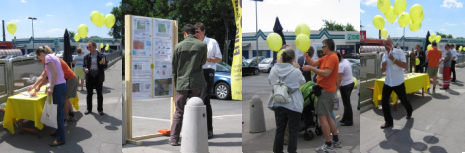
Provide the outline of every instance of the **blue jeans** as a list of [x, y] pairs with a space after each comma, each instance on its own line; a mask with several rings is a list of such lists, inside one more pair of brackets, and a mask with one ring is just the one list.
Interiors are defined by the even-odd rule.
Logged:
[[54, 87], [52, 96], [53, 98], [53, 104], [57, 104], [57, 119], [58, 127], [56, 131], [57, 139], [57, 141], [64, 141], [65, 139], [64, 120], [64, 103], [65, 97], [64, 99], [66, 88], [66, 83], [61, 83], [63, 84], [55, 85]]

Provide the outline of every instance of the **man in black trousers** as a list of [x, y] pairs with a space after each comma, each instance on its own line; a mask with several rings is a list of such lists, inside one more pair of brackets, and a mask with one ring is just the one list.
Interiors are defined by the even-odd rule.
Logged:
[[103, 110], [103, 100], [102, 89], [103, 83], [105, 79], [104, 70], [107, 65], [105, 57], [106, 56], [102, 53], [97, 51], [96, 48], [96, 43], [92, 41], [89, 41], [88, 44], [87, 48], [90, 52], [89, 54], [85, 55], [84, 60], [83, 69], [86, 74], [85, 78], [86, 82], [87, 96], [87, 109], [85, 112], [86, 115], [92, 112], [92, 103], [93, 89], [95, 88], [97, 93], [98, 105], [97, 109], [99, 114], [100, 115], [104, 115]]

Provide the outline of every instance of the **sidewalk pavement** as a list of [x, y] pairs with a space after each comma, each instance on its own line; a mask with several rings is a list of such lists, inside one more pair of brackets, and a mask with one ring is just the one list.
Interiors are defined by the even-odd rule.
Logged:
[[[242, 134], [243, 138], [243, 153], [268, 153], [273, 151], [273, 146], [276, 129], [276, 126], [274, 112], [267, 108], [268, 99], [271, 93], [271, 87], [268, 82], [268, 73], [263, 73], [257, 76], [248, 76], [243, 78], [243, 103], [242, 107], [243, 113], [243, 121], [244, 121]], [[358, 89], [353, 89], [351, 96], [351, 104], [354, 117], [353, 119], [354, 125], [352, 126], [342, 126], [338, 125], [339, 138], [342, 142], [343, 147], [334, 149], [336, 153], [346, 153], [351, 152], [356, 153], [360, 152], [360, 136], [359, 111], [357, 110], [358, 98]], [[266, 132], [258, 133], [249, 133], [250, 125], [250, 100], [254, 95], [258, 95], [261, 99], [263, 103], [263, 107], [266, 127]], [[315, 135], [313, 139], [309, 141], [305, 141], [303, 137], [303, 132], [299, 132], [298, 141], [297, 152], [314, 153], [318, 147], [322, 146], [324, 142], [324, 138], [323, 135]], [[335, 114], [342, 117], [344, 110], [341, 98], [339, 110], [334, 110]], [[287, 145], [284, 145], [284, 152], [287, 152]], [[337, 119], [338, 123], [341, 118]], [[314, 128], [310, 129], [314, 132]]]
[[[87, 91], [78, 91], [80, 109], [74, 113], [78, 121], [68, 122], [68, 126], [65, 127], [66, 137], [66, 144], [58, 147], [51, 147], [48, 145], [56, 139], [48, 135], [56, 130], [46, 126], [42, 129], [42, 138], [38, 138], [37, 134], [26, 131], [24, 135], [19, 134], [19, 127], [15, 127], [16, 133], [13, 135], [8, 131], [0, 127], [0, 144], [1, 152], [69, 152], [67, 153], [84, 152], [115, 153], [121, 152], [122, 139], [121, 130], [122, 101], [121, 97], [122, 89], [122, 64], [121, 60], [118, 60], [105, 71], [105, 81], [103, 85], [103, 98], [104, 96], [103, 109], [105, 114], [101, 116], [97, 114], [97, 96], [94, 89], [93, 102], [93, 112], [88, 115], [84, 115], [87, 106], [86, 99]], [[25, 121], [24, 127], [35, 128], [33, 121]]]
[[436, 87], [436, 94], [425, 94], [424, 99], [418, 94], [414, 95], [410, 94], [407, 96], [413, 107], [413, 114], [410, 120], [405, 119], [406, 111], [403, 105], [399, 105], [398, 112], [391, 107], [391, 111], [394, 119], [394, 127], [380, 130], [380, 126], [384, 123], [383, 112], [370, 104], [362, 105], [362, 110], [360, 118], [361, 128], [362, 133], [360, 137], [361, 153], [371, 152], [372, 153], [397, 152], [430, 152], [434, 153], [459, 152], [465, 152], [465, 122], [463, 122], [465, 119], [465, 90], [464, 86], [465, 82], [465, 67], [456, 69], [458, 80], [457, 78], [456, 83], [451, 83], [450, 89], [446, 91], [440, 90], [443, 80], [438, 78], [438, 83]]
[[[214, 137], [208, 140], [209, 150], [210, 153], [237, 153], [242, 151], [242, 136], [241, 132], [242, 105], [242, 101], [224, 100], [219, 100], [212, 97], [211, 99], [211, 103], [213, 111], [213, 128]], [[132, 112], [133, 136], [134, 137], [152, 134], [156, 134], [159, 129], [170, 129], [170, 98], [154, 98], [156, 99], [133, 100]], [[142, 142], [142, 146], [126, 143], [123, 147], [123, 152], [128, 153], [171, 153], [180, 152], [182, 144], [182, 136], [180, 142], [181, 146], [172, 146], [167, 143], [169, 136], [163, 136], [154, 138], [139, 140]], [[186, 129], [190, 127], [182, 127]]]

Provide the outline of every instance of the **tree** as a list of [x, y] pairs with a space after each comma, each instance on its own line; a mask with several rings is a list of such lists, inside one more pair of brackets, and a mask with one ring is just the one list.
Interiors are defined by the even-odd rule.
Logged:
[[464, 37], [456, 37], [456, 39], [465, 39]]
[[74, 38], [74, 35], [77, 34], [73, 31], [69, 30], [68, 32], [70, 36], [70, 38]]
[[[123, 0], [118, 8], [114, 8], [112, 12], [115, 15], [116, 23], [120, 22], [122, 23], [119, 29], [116, 25], [110, 34], [115, 37], [120, 35], [124, 39], [124, 15], [127, 14], [150, 17], [169, 19], [178, 21], [178, 40], [181, 41], [184, 39], [182, 30], [183, 26], [189, 23], [194, 24], [201, 21], [205, 26], [206, 30], [206, 34], [208, 37], [216, 39], [222, 51], [223, 56], [223, 60], [232, 56], [234, 45], [234, 40], [236, 29], [234, 18], [234, 11], [231, 1], [200, 0]], [[117, 12], [121, 10], [121, 16], [117, 16], [113, 11]], [[227, 39], [231, 42], [228, 46], [226, 45]], [[228, 55], [226, 55], [226, 49], [228, 49]]]
[[454, 37], [450, 34], [446, 36], [448, 37], [446, 38], [452, 38]]
[[91, 36], [88, 38], [100, 38], [102, 37], [96, 36]]
[[347, 23], [347, 25], [345, 27], [345, 31], [356, 31], [353, 25], [349, 23]]
[[349, 23], [348, 22], [346, 26], [342, 25], [344, 24], [336, 23], [335, 21], [323, 19], [324, 24], [325, 23], [323, 27], [319, 29], [321, 30], [320, 31], [324, 29], [331, 31], [357, 31], [353, 28], [355, 27]]
[[439, 35], [443, 38], [447, 38], [447, 35], [443, 33], [439, 32], [436, 32], [437, 37]]

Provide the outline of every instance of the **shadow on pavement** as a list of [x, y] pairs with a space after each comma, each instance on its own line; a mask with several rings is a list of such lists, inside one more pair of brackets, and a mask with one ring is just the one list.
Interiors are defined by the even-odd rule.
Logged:
[[213, 139], [218, 138], [242, 138], [242, 133], [225, 133], [223, 134], [215, 134], [213, 138]]
[[428, 147], [425, 143], [419, 142], [413, 142], [415, 141], [411, 138], [411, 134], [410, 132], [412, 128], [414, 122], [414, 118], [412, 118], [407, 121], [405, 126], [401, 129], [399, 130], [390, 128], [384, 129], [385, 136], [387, 140], [385, 140], [380, 143], [380, 147], [387, 150], [392, 149], [399, 153], [404, 152], [412, 152], [411, 149], [413, 149], [417, 151], [426, 151]]
[[[413, 110], [413, 116], [415, 116], [415, 110], [421, 107], [429, 102], [433, 100], [432, 97], [428, 96], [428, 97], [421, 98], [421, 96], [413, 96], [407, 95], [408, 99], [410, 102], [412, 106]], [[398, 120], [403, 118], [407, 115], [407, 111], [406, 111], [404, 106], [400, 103], [397, 111], [393, 108], [396, 106], [390, 106], [391, 114], [393, 118], [393, 119]], [[384, 116], [383, 111], [377, 108], [372, 110], [378, 115], [381, 116]]]
[[242, 142], [209, 142], [209, 144], [208, 142], [209, 146], [219, 146], [223, 147], [234, 146], [242, 146]]
[[118, 127], [116, 126], [120, 126], [122, 123], [122, 121], [116, 118], [105, 113], [104, 114], [103, 116], [100, 115], [96, 112], [91, 112], [93, 113], [89, 113], [101, 124], [108, 123], [111, 125], [107, 125], [104, 127], [108, 130], [112, 130], [113, 131], [118, 130]]

